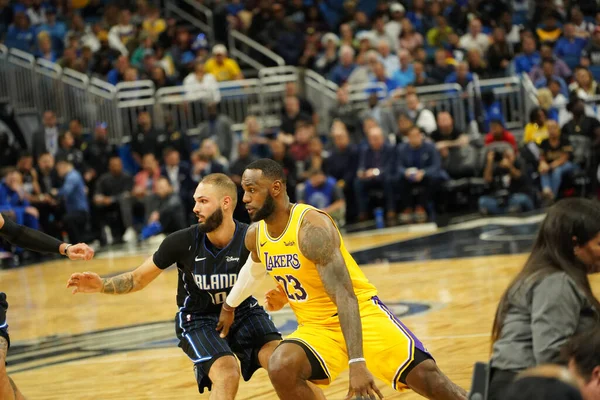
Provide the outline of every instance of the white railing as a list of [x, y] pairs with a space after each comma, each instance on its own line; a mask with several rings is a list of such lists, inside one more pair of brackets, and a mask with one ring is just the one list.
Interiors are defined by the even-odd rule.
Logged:
[[176, 1], [165, 1], [165, 14], [169, 17], [174, 15], [186, 21], [204, 33], [210, 46], [214, 45], [214, 28], [213, 15], [211, 10], [205, 6], [194, 1], [186, 0], [180, 0], [191, 8], [198, 12], [203, 17], [204, 21], [196, 17], [183, 9], [174, 2]]
[[257, 70], [260, 70], [268, 66], [256, 60], [257, 57], [262, 57], [268, 59], [276, 66], [284, 66], [285, 62], [283, 58], [264, 46], [240, 32], [231, 28], [229, 31], [229, 49], [228, 49], [230, 56], [252, 67]]

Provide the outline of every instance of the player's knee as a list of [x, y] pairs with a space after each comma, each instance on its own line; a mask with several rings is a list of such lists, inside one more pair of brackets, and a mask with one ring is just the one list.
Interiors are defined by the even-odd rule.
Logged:
[[233, 356], [224, 356], [216, 360], [210, 368], [209, 377], [214, 384], [221, 382], [239, 382], [240, 378], [240, 372], [239, 367], [236, 360]]
[[269, 361], [268, 368], [269, 377], [274, 384], [294, 381], [301, 376], [299, 366], [300, 362], [299, 358], [293, 352], [285, 351], [285, 347], [281, 347], [274, 352]]
[[416, 384], [420, 386], [420, 383], [425, 382], [434, 382], [438, 380], [442, 377], [442, 374], [434, 360], [429, 359], [423, 361], [414, 367], [408, 374], [406, 378], [407, 384], [411, 386]]

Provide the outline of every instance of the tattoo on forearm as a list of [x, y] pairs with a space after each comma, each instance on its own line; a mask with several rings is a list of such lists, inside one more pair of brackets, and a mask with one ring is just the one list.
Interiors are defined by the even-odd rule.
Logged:
[[134, 287], [134, 281], [132, 273], [128, 273], [120, 275], [110, 278], [102, 278], [102, 288], [101, 292], [107, 294], [124, 294], [128, 293], [132, 291]]
[[325, 227], [312, 224], [309, 220], [305, 218], [302, 223], [301, 227], [303, 231], [303, 240], [300, 241], [299, 245], [300, 249], [304, 256], [315, 263], [326, 264], [330, 262], [333, 256], [335, 249], [330, 230]]
[[6, 358], [7, 353], [8, 349], [8, 342], [5, 338], [0, 336], [0, 362], [4, 363], [4, 361]]

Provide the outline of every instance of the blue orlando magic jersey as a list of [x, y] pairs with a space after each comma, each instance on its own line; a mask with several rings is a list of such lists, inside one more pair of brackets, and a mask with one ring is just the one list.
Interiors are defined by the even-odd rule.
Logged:
[[[182, 312], [190, 314], [209, 314], [220, 313], [221, 306], [238, 278], [239, 271], [246, 261], [249, 255], [244, 242], [248, 225], [235, 220], [236, 228], [235, 233], [229, 244], [221, 249], [216, 249], [210, 242], [207, 236], [199, 231], [197, 225], [178, 231], [170, 235], [163, 241], [153, 257], [153, 261], [157, 267], [164, 269], [173, 264], [177, 264], [178, 272], [178, 283], [177, 304]], [[250, 298], [241, 303], [240, 307], [246, 307], [249, 303]]]

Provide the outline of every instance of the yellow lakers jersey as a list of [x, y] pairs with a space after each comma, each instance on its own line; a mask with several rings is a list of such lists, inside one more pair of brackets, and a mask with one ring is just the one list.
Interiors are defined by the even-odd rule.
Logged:
[[[267, 227], [265, 221], [260, 221], [257, 228], [257, 250], [261, 261], [265, 266], [267, 271], [283, 289], [287, 295], [289, 303], [296, 316], [299, 324], [323, 324], [337, 314], [337, 307], [328, 296], [321, 280], [315, 264], [303, 256], [300, 250], [298, 240], [298, 234], [303, 218], [308, 211], [313, 210], [327, 214], [311, 206], [302, 204], [295, 204], [292, 208], [287, 226], [282, 234], [277, 238], [272, 238], [267, 231]], [[344, 259], [359, 303], [377, 295], [377, 290], [368, 280], [345, 247], [340, 234], [340, 250]]]

